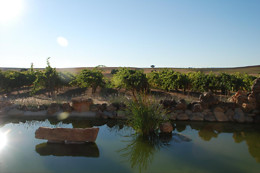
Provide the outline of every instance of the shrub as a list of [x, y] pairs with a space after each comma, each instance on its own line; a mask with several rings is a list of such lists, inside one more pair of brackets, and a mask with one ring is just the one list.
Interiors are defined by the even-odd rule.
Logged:
[[136, 100], [131, 100], [127, 105], [128, 114], [130, 115], [129, 124], [137, 133], [139, 133], [143, 136], [145, 136], [153, 134], [157, 132], [158, 132], [159, 125], [164, 121], [162, 116], [164, 113], [161, 105], [151, 99], [148, 99], [147, 96], [143, 95], [138, 95]]

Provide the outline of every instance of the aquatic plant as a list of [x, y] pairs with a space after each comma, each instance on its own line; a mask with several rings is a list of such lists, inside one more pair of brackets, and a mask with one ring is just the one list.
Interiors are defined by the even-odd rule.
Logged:
[[158, 132], [159, 126], [164, 120], [163, 116], [161, 116], [165, 113], [161, 105], [157, 102], [151, 98], [150, 97], [149, 99], [147, 95], [138, 94], [140, 95], [137, 95], [136, 99], [131, 100], [127, 105], [127, 108], [130, 119], [129, 120], [129, 125], [138, 133], [144, 136], [150, 135]]

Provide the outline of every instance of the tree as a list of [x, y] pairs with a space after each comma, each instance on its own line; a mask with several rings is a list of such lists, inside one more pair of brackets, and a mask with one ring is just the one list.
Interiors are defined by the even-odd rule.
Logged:
[[137, 70], [133, 70], [125, 68], [122, 68], [113, 76], [112, 81], [113, 83], [116, 87], [121, 88], [121, 87], [131, 91], [135, 99], [136, 99], [136, 93], [140, 92], [144, 92], [148, 91], [149, 87], [148, 80], [146, 76], [143, 72], [144, 71]]
[[80, 87], [83, 88], [91, 87], [92, 89], [92, 93], [95, 93], [98, 86], [99, 87], [103, 87], [105, 84], [104, 77], [102, 73], [102, 71], [97, 68], [95, 68], [91, 70], [85, 69], [80, 72], [81, 73], [77, 75], [75, 79], [72, 83], [74, 83]]
[[52, 68], [49, 61], [50, 58], [47, 58], [47, 66], [44, 71], [37, 71], [36, 74], [36, 78], [34, 82], [34, 87], [33, 92], [35, 93], [37, 90], [42, 89], [46, 89], [48, 93], [48, 95], [53, 97], [55, 95], [55, 91], [56, 89], [57, 91], [60, 86], [60, 79], [56, 70], [56, 68]]

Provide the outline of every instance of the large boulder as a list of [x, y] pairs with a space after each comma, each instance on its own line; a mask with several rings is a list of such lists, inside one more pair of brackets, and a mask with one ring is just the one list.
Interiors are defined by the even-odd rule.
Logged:
[[229, 120], [228, 117], [223, 113], [225, 112], [222, 112], [214, 111], [214, 114], [217, 121], [221, 122], [225, 122]]
[[208, 112], [204, 115], [204, 119], [205, 121], [214, 122], [216, 121], [216, 119], [213, 113], [212, 112]]
[[195, 112], [202, 112], [203, 109], [202, 108], [201, 104], [199, 103], [195, 104], [194, 103], [192, 111]]
[[254, 82], [251, 88], [251, 89], [253, 93], [253, 94], [260, 93], [260, 78], [257, 78]]
[[77, 111], [78, 112], [85, 112], [90, 111], [90, 108], [93, 103], [93, 100], [91, 99], [73, 99], [72, 102], [72, 106], [73, 110]]
[[246, 118], [245, 120], [245, 115], [243, 111], [239, 108], [236, 108], [235, 111], [234, 117], [233, 117], [235, 121], [241, 123], [245, 122]]

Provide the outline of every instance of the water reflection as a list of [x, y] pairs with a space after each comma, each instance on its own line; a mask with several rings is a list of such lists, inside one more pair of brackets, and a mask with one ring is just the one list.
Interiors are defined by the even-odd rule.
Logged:
[[163, 147], [169, 147], [171, 141], [176, 140], [179, 142], [184, 141], [189, 142], [187, 141], [191, 141], [190, 139], [182, 135], [178, 134], [162, 134], [158, 135], [154, 134], [149, 136], [133, 135], [129, 137], [127, 137], [131, 139], [129, 141], [125, 141], [128, 143], [125, 148], [119, 150], [119, 152], [124, 159], [131, 164], [131, 168], [136, 168], [141, 172], [147, 169], [150, 164], [152, 164], [154, 155], [157, 152]]
[[42, 143], [35, 146], [35, 151], [42, 156], [47, 156], [51, 155], [56, 156], [73, 156], [77, 157], [81, 156], [86, 157], [99, 157], [99, 151], [98, 146], [94, 143], [76, 144], [63, 144], [53, 143], [49, 143], [45, 142], [47, 143]]

